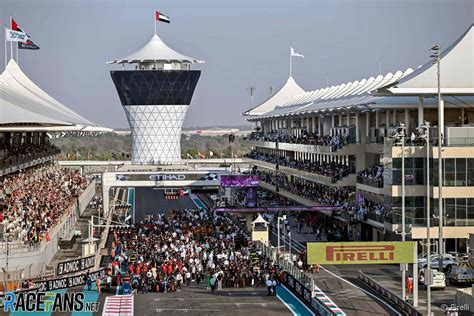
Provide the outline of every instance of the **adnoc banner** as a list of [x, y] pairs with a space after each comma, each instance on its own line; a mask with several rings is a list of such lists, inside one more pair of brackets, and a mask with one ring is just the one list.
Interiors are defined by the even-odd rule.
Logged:
[[307, 264], [384, 264], [407, 263], [415, 263], [416, 259], [414, 253], [415, 242], [336, 242], [332, 243], [307, 243]]

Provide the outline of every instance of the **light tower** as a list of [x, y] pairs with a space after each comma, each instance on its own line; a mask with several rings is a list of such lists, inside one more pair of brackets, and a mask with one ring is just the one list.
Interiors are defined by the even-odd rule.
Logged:
[[[111, 76], [116, 88], [130, 126], [132, 141], [132, 164], [181, 164], [181, 152], [180, 141], [182, 125], [200, 75], [200, 70], [191, 70], [191, 64], [204, 62], [183, 55], [175, 51], [165, 44], [155, 33], [150, 41], [137, 51], [126, 57], [108, 62], [110, 64], [122, 64], [122, 70], [111, 70]], [[125, 64], [132, 65], [133, 69], [125, 70]]]

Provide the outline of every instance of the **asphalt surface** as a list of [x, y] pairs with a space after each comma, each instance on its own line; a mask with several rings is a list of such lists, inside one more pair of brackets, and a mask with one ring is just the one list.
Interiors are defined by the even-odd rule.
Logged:
[[[344, 311], [349, 315], [399, 315], [400, 310], [358, 279], [358, 272], [361, 271], [375, 280], [380, 284], [394, 293], [401, 296], [401, 273], [398, 265], [327, 265], [322, 268], [319, 273], [312, 274], [315, 278], [316, 285], [323, 291]], [[435, 316], [441, 315], [445, 315], [441, 307], [445, 304], [449, 306], [454, 303], [455, 292], [457, 287], [448, 284], [444, 290], [433, 289], [431, 292], [432, 310]], [[305, 245], [306, 241], [315, 241], [315, 234], [297, 234], [296, 229], [292, 229], [292, 235], [296, 240], [300, 241], [300, 246], [293, 241], [293, 252], [297, 252], [302, 249], [301, 244]], [[419, 286], [419, 306], [418, 310], [423, 313], [426, 313], [426, 291], [423, 286]], [[277, 236], [272, 235], [272, 244], [276, 245]], [[411, 273], [411, 266], [409, 273]]]
[[157, 293], [139, 294], [135, 295], [135, 309], [134, 311], [136, 315], [152, 315], [156, 314], [169, 315], [234, 315], [257, 315], [261, 316], [268, 315], [293, 315], [285, 305], [280, 302], [278, 298], [266, 296], [266, 289], [262, 288], [235, 288], [212, 292], [204, 287], [192, 285], [191, 287], [184, 287], [180, 292], [170, 293]]
[[139, 222], [143, 219], [148, 215], [153, 214], [164, 213], [166, 214], [175, 209], [196, 208], [196, 206], [191, 199], [187, 196], [180, 197], [176, 200], [168, 200], [164, 198], [164, 189], [146, 188], [141, 188], [137, 187], [135, 190], [135, 222]]

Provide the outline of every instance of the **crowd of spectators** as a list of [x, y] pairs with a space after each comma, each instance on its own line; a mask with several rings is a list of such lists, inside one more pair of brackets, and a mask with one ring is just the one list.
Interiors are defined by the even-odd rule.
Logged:
[[286, 174], [272, 172], [257, 170], [256, 173], [260, 178], [260, 180], [295, 194], [314, 201], [322, 205], [326, 205], [339, 206], [353, 199], [352, 189], [345, 187], [340, 187], [324, 185], [314, 182], [306, 182], [296, 179], [290, 182]]
[[26, 144], [18, 145], [6, 144], [0, 145], [0, 169], [7, 168], [16, 165], [25, 163], [30, 161], [36, 159], [43, 157], [60, 153], [60, 150], [55, 146], [48, 143], [42, 144]]
[[378, 188], [382, 188], [384, 184], [383, 179], [383, 165], [381, 164], [376, 164], [364, 170], [359, 172], [357, 175], [357, 182], [363, 184], [376, 187]]
[[253, 133], [243, 139], [258, 141], [268, 141], [285, 143], [304, 144], [308, 145], [331, 146], [335, 150], [339, 149], [348, 144], [348, 137], [339, 135], [325, 135], [321, 136], [316, 133], [310, 133], [306, 131], [301, 131], [301, 135], [298, 136], [294, 135], [281, 135], [280, 133], [274, 132], [269, 133], [265, 134], [261, 133]]
[[155, 215], [148, 220], [128, 228], [115, 229], [111, 255], [111, 262], [108, 268], [109, 273], [114, 277], [116, 284], [121, 285], [125, 280], [130, 281], [134, 290], [144, 292], [148, 291], [165, 292], [179, 291], [182, 286], [194, 284], [205, 286], [210, 290], [220, 290], [225, 287], [232, 288], [255, 286], [266, 286], [268, 280], [276, 280], [278, 273], [277, 268], [252, 246], [250, 246], [244, 230], [239, 223], [226, 216], [204, 209], [183, 209], [170, 212], [167, 216], [163, 213]]
[[326, 162], [315, 162], [308, 160], [292, 160], [288, 157], [271, 154], [262, 153], [255, 150], [253, 150], [244, 156], [251, 159], [272, 163], [279, 166], [283, 166], [317, 174], [329, 177], [343, 177], [349, 173], [349, 168], [347, 165], [341, 164], [334, 162], [324, 163]]
[[380, 203], [374, 203], [364, 199], [363, 203], [356, 201], [355, 197], [354, 188], [348, 187], [343, 187], [329, 186], [313, 182], [303, 181], [296, 179], [290, 182], [288, 176], [282, 173], [278, 173], [259, 170], [254, 170], [255, 174], [259, 175], [261, 181], [268, 183], [284, 190], [313, 201], [320, 205], [338, 206], [339, 210], [335, 213], [349, 220], [363, 220], [369, 218], [381, 222], [385, 221], [392, 222], [392, 213], [391, 208], [387, 207]]
[[49, 163], [36, 168], [30, 168], [25, 171], [12, 174], [0, 178], [1, 189], [0, 202], [0, 223], [4, 225], [5, 238], [10, 241], [19, 240], [28, 245], [38, 245], [42, 240], [50, 238], [48, 232], [61, 221], [62, 216], [70, 212], [77, 202], [78, 196], [87, 188], [88, 180], [85, 176], [80, 175], [79, 171], [60, 167], [54, 163]]

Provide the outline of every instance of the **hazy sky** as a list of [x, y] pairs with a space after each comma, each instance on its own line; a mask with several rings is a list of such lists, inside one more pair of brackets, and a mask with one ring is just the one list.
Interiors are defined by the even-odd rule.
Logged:
[[[114, 128], [124, 128], [128, 125], [110, 76], [109, 71], [120, 67], [104, 63], [108, 60], [125, 56], [141, 47], [153, 35], [154, 9], [158, 9], [171, 18], [171, 24], [159, 23], [158, 34], [169, 46], [186, 55], [205, 60], [206, 64], [194, 67], [203, 70], [185, 121], [185, 126], [227, 125], [244, 123], [241, 113], [251, 107], [247, 87], [256, 86], [255, 103], [261, 102], [269, 96], [270, 86], [275, 92], [288, 78], [289, 45], [306, 56], [293, 61], [293, 76], [304, 89], [309, 90], [378, 75], [380, 62], [384, 73], [418, 66], [429, 59], [429, 49], [435, 42], [446, 48], [474, 22], [474, 0], [468, 0], [198, 0], [0, 0], [0, 23], [8, 23], [9, 13], [31, 35], [34, 42], [42, 48], [38, 51], [20, 51], [19, 62], [24, 72], [41, 87], [58, 100], [92, 121]], [[4, 53], [4, 41], [0, 41], [0, 53]]]

